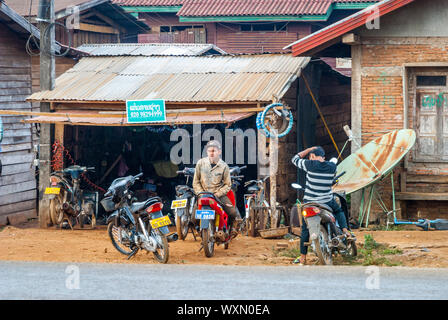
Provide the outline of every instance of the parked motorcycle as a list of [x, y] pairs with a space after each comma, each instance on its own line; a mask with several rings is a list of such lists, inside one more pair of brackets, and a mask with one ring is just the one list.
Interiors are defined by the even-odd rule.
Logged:
[[45, 189], [45, 194], [47, 194], [50, 200], [50, 218], [53, 224], [61, 226], [65, 219], [72, 229], [74, 225], [79, 224], [82, 229], [86, 223], [93, 229], [96, 225], [96, 218], [94, 209], [96, 200], [93, 196], [80, 188], [80, 183], [81, 175], [89, 171], [94, 171], [95, 167], [87, 167], [74, 165], [59, 171], [55, 171], [50, 174], [50, 187]]
[[176, 193], [176, 200], [172, 201], [171, 207], [174, 211], [175, 217], [176, 230], [178, 235], [180, 239], [184, 240], [187, 236], [189, 229], [195, 227], [194, 211], [196, 203], [196, 196], [194, 192], [193, 188], [188, 185], [190, 178], [193, 179], [195, 168], [185, 168], [181, 171], [177, 171], [178, 174], [182, 174], [186, 176], [186, 185], [179, 185], [175, 187]]
[[130, 176], [119, 178], [114, 180], [105, 195], [105, 197], [101, 202], [106, 212], [114, 212], [107, 218], [108, 230], [108, 234], [114, 247], [121, 253], [128, 256], [128, 260], [138, 252], [138, 250], [143, 249], [153, 253], [156, 260], [162, 263], [167, 263], [169, 256], [169, 249], [168, 242], [177, 241], [177, 234], [168, 235], [169, 231], [168, 226], [171, 222], [168, 216], [163, 216], [162, 209], [163, 205], [160, 197], [152, 197], [142, 202], [133, 202], [133, 192], [128, 189], [144, 174], [141, 173], [135, 176]]
[[[197, 195], [198, 201], [198, 210], [196, 210], [195, 218], [200, 221], [200, 229], [202, 241], [202, 247], [207, 258], [214, 256], [214, 248], [215, 244], [223, 244], [225, 249], [228, 249], [230, 241], [237, 235], [237, 233], [231, 234], [231, 227], [228, 223], [229, 218], [227, 214], [223, 209], [224, 205], [210, 192], [202, 192]], [[230, 169], [231, 179], [235, 181], [237, 179], [242, 179], [244, 176], [239, 175], [240, 171], [246, 167], [234, 167]], [[226, 194], [234, 207], [237, 202], [234, 191], [232, 189]]]
[[[338, 225], [330, 207], [324, 204], [313, 202], [314, 203], [299, 204], [299, 211], [304, 217], [310, 233], [310, 240], [309, 244], [317, 256], [320, 264], [329, 265], [333, 264], [333, 256], [339, 253], [345, 256], [349, 256], [353, 257], [357, 255], [356, 238], [347, 238]], [[349, 214], [345, 194], [334, 193], [335, 200], [339, 202], [346, 218], [347, 224], [349, 227]], [[299, 184], [293, 182], [292, 187], [296, 189], [303, 189]], [[345, 174], [344, 172], [334, 179], [334, 184], [337, 183], [338, 178]]]

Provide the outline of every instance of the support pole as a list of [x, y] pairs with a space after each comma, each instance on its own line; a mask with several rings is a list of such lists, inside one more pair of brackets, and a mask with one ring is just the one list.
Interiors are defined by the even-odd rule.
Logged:
[[276, 185], [277, 186], [276, 178], [278, 169], [278, 140], [277, 131], [273, 128], [269, 143], [269, 162], [270, 184], [270, 196], [271, 218], [271, 228], [277, 228], [278, 220], [279, 219], [276, 207], [277, 191]]
[[[51, 32], [46, 32], [52, 20], [54, 22], [54, 5], [53, 0], [40, 0], [39, 4], [40, 8], [44, 8], [42, 12], [41, 20], [39, 22], [40, 33], [41, 37], [40, 42], [40, 88], [42, 91], [47, 90], [53, 90], [54, 86], [55, 72], [55, 61], [53, 53], [54, 41], [54, 28], [51, 28]], [[41, 228], [45, 228], [50, 225], [49, 212], [49, 200], [44, 198], [44, 194], [45, 188], [49, 186], [50, 167], [51, 155], [51, 129], [50, 124], [41, 123], [39, 147], [39, 224]], [[40, 112], [50, 112], [50, 103], [46, 102], [40, 102]]]

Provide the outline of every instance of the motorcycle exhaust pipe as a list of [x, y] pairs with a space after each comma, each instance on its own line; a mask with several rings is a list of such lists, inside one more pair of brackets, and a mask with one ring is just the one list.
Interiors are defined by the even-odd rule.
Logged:
[[331, 241], [332, 246], [334, 247], [338, 247], [340, 243], [340, 239], [336, 238], [333, 238]]
[[76, 214], [75, 213], [75, 209], [68, 203], [66, 202], [64, 203], [63, 203], [62, 207], [64, 211], [72, 215]]
[[167, 236], [167, 238], [168, 242], [173, 242], [178, 240], [178, 235], [177, 233], [173, 233], [173, 234]]

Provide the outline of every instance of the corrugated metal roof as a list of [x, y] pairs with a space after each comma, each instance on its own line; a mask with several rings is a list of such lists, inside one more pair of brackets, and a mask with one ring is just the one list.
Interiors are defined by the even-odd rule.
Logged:
[[[377, 2], [380, 0], [360, 0], [356, 1], [338, 0], [215, 0], [211, 1], [197, 0], [187, 0], [178, 13], [179, 16], [202, 16], [233, 16], [276, 15], [325, 15], [328, 11], [333, 3], [364, 3]], [[134, 0], [135, 3], [141, 2]]]
[[177, 6], [181, 5], [186, 1], [184, 0], [112, 0], [112, 3], [118, 4], [124, 6]]
[[225, 54], [225, 52], [221, 49], [212, 44], [193, 44], [171, 43], [124, 43], [120, 44], [84, 44], [76, 49], [88, 53], [93, 56], [127, 56], [125, 55], [134, 56], [195, 56], [209, 54]]
[[81, 59], [79, 63], [56, 79], [56, 85], [54, 90], [35, 93], [29, 99], [35, 101], [124, 101], [131, 99], [164, 99], [168, 102], [267, 102], [272, 100], [274, 95], [281, 97], [294, 79], [299, 76], [301, 71], [309, 62], [309, 58], [295, 58], [290, 55], [274, 54], [257, 55], [186, 57], [171, 56], [167, 57], [135, 57], [131, 56], [123, 57], [86, 57]]
[[330, 41], [339, 37], [350, 31], [355, 29], [365, 24], [368, 19], [377, 18], [402, 7], [416, 0], [384, 0], [370, 7], [360, 11], [341, 20], [320, 30], [294, 42], [283, 48], [284, 49], [292, 47], [293, 55], [297, 56], [305, 54], [310, 50], [325, 44]]

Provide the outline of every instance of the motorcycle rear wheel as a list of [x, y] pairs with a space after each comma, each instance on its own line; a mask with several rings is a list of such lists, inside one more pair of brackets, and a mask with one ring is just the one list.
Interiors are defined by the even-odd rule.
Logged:
[[177, 214], [180, 210], [184, 210], [183, 214], [187, 214], [188, 212], [188, 207], [180, 209], [178, 209], [175, 219], [176, 231], [179, 237], [179, 239], [184, 240], [185, 240], [188, 234], [189, 221], [182, 222], [182, 221], [181, 217]]
[[209, 257], [213, 257], [214, 253], [214, 242], [212, 242], [210, 232], [211, 234], [211, 229], [209, 228], [205, 228], [207, 229], [202, 229], [202, 234], [201, 232], [202, 238], [202, 243], [206, 257], [211, 258]]
[[[122, 232], [123, 227], [115, 225], [115, 221], [111, 221], [108, 225], [108, 234], [111, 240], [113, 245], [116, 249], [118, 251], [122, 254], [124, 255], [128, 255], [132, 253], [133, 251], [130, 247], [126, 245], [119, 242], [118, 236], [118, 232]], [[128, 233], [129, 234], [130, 234], [129, 230], [127, 228], [123, 230]]]
[[320, 230], [319, 235], [317, 239], [313, 240], [315, 252], [321, 265], [332, 265], [333, 261], [332, 252], [327, 250], [329, 249], [322, 246], [326, 244], [327, 244], [329, 240], [327, 230], [323, 227], [325, 226], [320, 225]]
[[169, 250], [168, 241], [165, 235], [161, 233], [158, 229], [150, 231], [153, 233], [152, 236], [156, 236], [161, 238], [162, 243], [162, 247], [160, 248], [158, 247], [155, 252], [153, 252], [155, 259], [159, 262], [163, 264], [167, 264], [169, 257]]
[[[63, 199], [63, 195], [59, 193], [56, 197], [50, 200], [50, 207], [49, 205], [50, 216], [51, 222], [55, 225], [59, 226], [63, 221], [64, 216], [64, 212], [62, 208]], [[65, 192], [63, 191], [61, 190], [61, 192]]]

